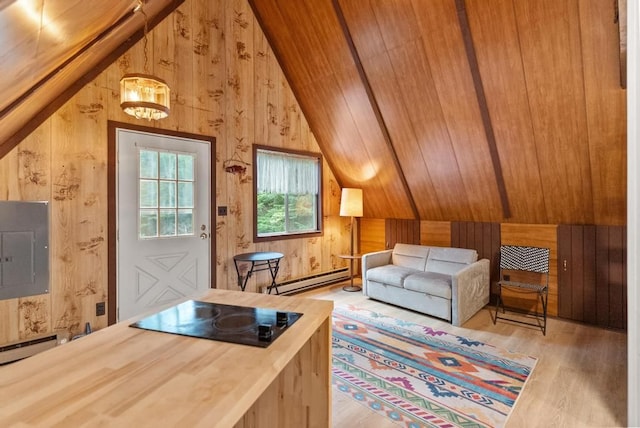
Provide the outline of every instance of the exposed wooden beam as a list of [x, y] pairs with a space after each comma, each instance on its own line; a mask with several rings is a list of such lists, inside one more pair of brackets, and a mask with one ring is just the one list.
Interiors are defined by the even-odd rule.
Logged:
[[15, 2], [17, 0], [0, 0], [0, 11], [1, 11], [8, 6]]
[[502, 206], [503, 215], [506, 220], [511, 217], [511, 212], [503, 174], [498, 152], [495, 136], [481, 77], [475, 49], [473, 42], [464, 0], [455, 0], [460, 27], [463, 38], [468, 61], [472, 76], [473, 81], [487, 141]]
[[[51, 102], [44, 107], [4, 142], [0, 142], [0, 160], [8, 153], [87, 84], [93, 80], [119, 57], [143, 38], [145, 29], [141, 28], [115, 49], [109, 53], [90, 70], [74, 82]], [[44, 87], [50, 79], [54, 78], [67, 67], [87, 53], [90, 49], [109, 37], [132, 18], [134, 12], [129, 12], [88, 44], [33, 86], [27, 93], [23, 94], [15, 101], [6, 108], [0, 112], [0, 120], [13, 110], [19, 108], [21, 104], [28, 102], [32, 97], [37, 96], [38, 90]], [[149, 31], [164, 19], [182, 4], [185, 0], [173, 0], [149, 21]]]
[[622, 88], [626, 89], [627, 46], [627, 0], [616, 0], [616, 6], [614, 22], [618, 24], [619, 30], [620, 60], [620, 83]]
[[392, 160], [396, 170], [400, 178], [410, 204], [415, 219], [420, 219], [420, 215], [416, 204], [401, 166], [390, 134], [370, 83], [365, 71], [346, 22], [344, 14], [338, 0], [332, 0], [333, 6], [356, 66], [357, 70], [366, 92], [373, 111], [391, 155]]

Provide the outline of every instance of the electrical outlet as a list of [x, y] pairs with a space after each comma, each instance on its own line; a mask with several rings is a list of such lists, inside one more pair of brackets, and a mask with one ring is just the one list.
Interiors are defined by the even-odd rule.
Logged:
[[219, 206], [218, 209], [218, 216], [226, 216], [227, 214], [227, 206]]
[[96, 303], [96, 316], [101, 316], [105, 315], [106, 311], [106, 309], [105, 302], [100, 302]]

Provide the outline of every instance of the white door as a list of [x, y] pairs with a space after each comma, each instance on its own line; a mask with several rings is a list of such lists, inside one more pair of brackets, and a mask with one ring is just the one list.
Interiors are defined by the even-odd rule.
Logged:
[[210, 192], [211, 181], [210, 155], [211, 147], [209, 142], [123, 129], [116, 129], [117, 151], [117, 229], [117, 282], [118, 320], [122, 320], [160, 307], [183, 298], [198, 294], [210, 287]]

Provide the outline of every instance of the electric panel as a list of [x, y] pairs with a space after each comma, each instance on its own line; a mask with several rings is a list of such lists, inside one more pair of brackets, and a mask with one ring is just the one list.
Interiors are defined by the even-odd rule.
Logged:
[[48, 202], [0, 201], [0, 300], [43, 294], [49, 293], [49, 211]]

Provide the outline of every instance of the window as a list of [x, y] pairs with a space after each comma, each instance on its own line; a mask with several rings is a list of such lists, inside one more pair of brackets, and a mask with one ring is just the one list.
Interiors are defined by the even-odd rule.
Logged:
[[299, 237], [304, 235], [321, 233], [321, 171], [322, 159], [320, 154], [297, 152], [262, 146], [254, 146], [254, 163], [255, 229], [254, 237], [256, 241]]
[[194, 172], [195, 158], [193, 154], [143, 149], [139, 151], [139, 239], [179, 236], [192, 236], [194, 232], [194, 200], [195, 176]]

